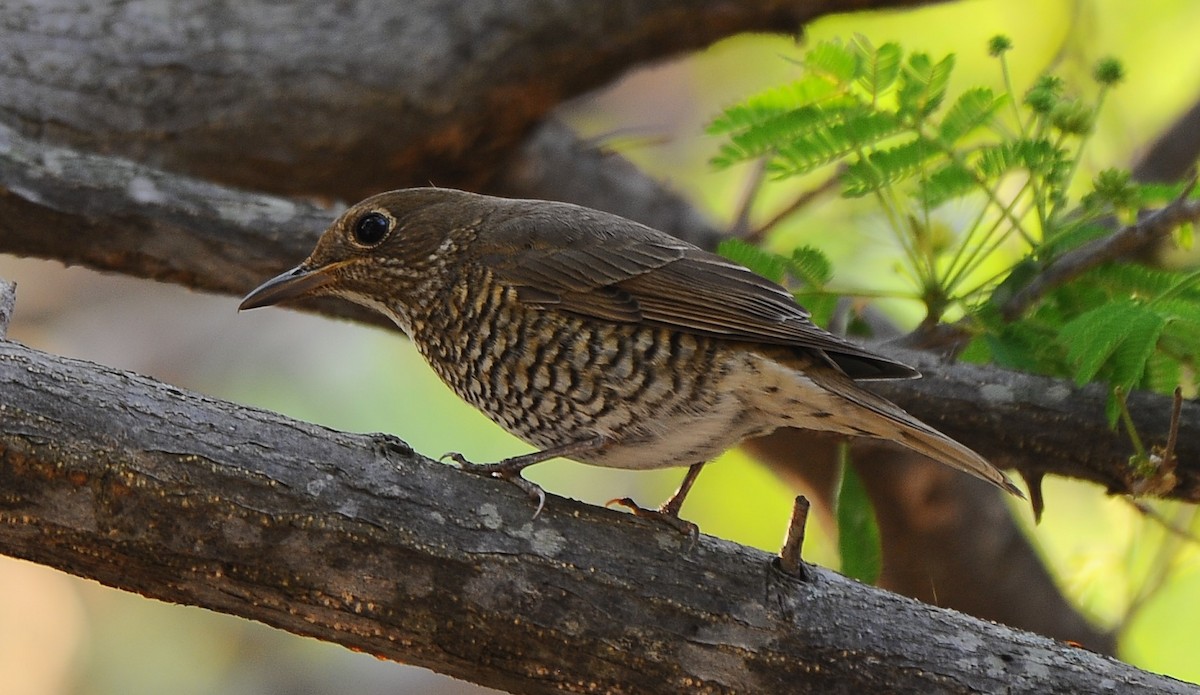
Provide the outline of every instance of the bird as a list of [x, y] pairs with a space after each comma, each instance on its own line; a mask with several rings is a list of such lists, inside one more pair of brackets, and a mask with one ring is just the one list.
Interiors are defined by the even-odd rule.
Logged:
[[981, 456], [856, 383], [862, 380], [918, 378], [913, 368], [818, 327], [788, 290], [736, 263], [660, 231], [616, 215], [568, 203], [494, 197], [447, 188], [425, 187], [381, 192], [346, 209], [321, 236], [307, 259], [248, 293], [239, 311], [307, 297], [334, 296], [365, 306], [393, 320], [452, 391], [536, 450], [494, 463], [474, 464], [458, 454], [447, 454], [465, 471], [511, 481], [536, 501], [538, 515], [546, 498], [541, 488], [520, 475], [525, 468], [554, 457], [623, 470], [689, 467], [678, 490], [657, 509], [643, 509], [627, 498], [613, 501], [694, 535], [695, 525], [678, 518], [681, 506], [704, 464], [745, 439], [792, 427], [890, 441], [1024, 497], [1009, 478]]

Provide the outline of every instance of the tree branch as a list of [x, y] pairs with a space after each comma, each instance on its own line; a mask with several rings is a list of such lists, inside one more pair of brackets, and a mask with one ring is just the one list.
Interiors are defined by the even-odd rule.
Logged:
[[609, 82], [635, 66], [698, 49], [739, 32], [795, 33], [808, 20], [831, 12], [921, 4], [920, 0], [693, 0], [613, 0], [603, 3], [558, 3], [545, 0], [385, 2], [369, 0], [275, 2], [247, 0], [234, 12], [215, 12], [206, 0], [177, 0], [148, 13], [139, 4], [58, 3], [53, 7], [13, 0], [0, 27], [0, 120], [24, 133], [84, 149], [114, 153], [171, 170], [257, 190], [359, 199], [380, 190], [429, 183], [475, 190], [487, 189], [501, 164], [557, 104]]
[[1192, 187], [1188, 186], [1185, 194], [1170, 204], [1147, 215], [1134, 224], [1129, 225], [1103, 238], [1095, 240], [1060, 256], [1039, 272], [1035, 278], [1006, 301], [1001, 308], [1001, 313], [1008, 322], [1017, 318], [1049, 291], [1068, 282], [1094, 267], [1126, 257], [1161, 240], [1182, 224], [1200, 220], [1200, 201], [1187, 199]]
[[[1108, 428], [1105, 410], [1109, 391], [1103, 383], [1076, 387], [1066, 380], [965, 363], [947, 363], [931, 353], [884, 347], [882, 351], [920, 369], [923, 378], [907, 382], [868, 382], [868, 388], [898, 403], [915, 416], [968, 445], [999, 466], [1016, 468], [1026, 475], [1051, 474], [1073, 477], [1098, 483], [1112, 493], [1132, 493], [1144, 486], [1127, 463], [1132, 448], [1124, 431]], [[1200, 402], [1184, 401], [1177, 445], [1178, 465], [1174, 487], [1162, 496], [1192, 502], [1200, 502]], [[1127, 403], [1140, 436], [1148, 443], [1166, 443], [1175, 399], [1139, 390], [1130, 394]]]
[[137, 375], [44, 354], [7, 341], [0, 346], [0, 549], [11, 554], [165, 600], [203, 606], [495, 686], [522, 691], [679, 692], [683, 688], [717, 692], [852, 692], [886, 683], [891, 692], [1093, 692], [1110, 687], [1170, 693], [1198, 693], [1196, 688], [1097, 655], [859, 585], [828, 571], [810, 568], [810, 581], [800, 583], [778, 572], [765, 554], [705, 536], [691, 553], [673, 532], [625, 515], [552, 497], [536, 522], [523, 495], [498, 481], [487, 482], [415, 455], [395, 438], [341, 433], [193, 394]]

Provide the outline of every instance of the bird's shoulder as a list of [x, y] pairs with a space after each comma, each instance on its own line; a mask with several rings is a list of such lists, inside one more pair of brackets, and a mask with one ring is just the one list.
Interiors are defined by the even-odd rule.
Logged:
[[822, 351], [849, 375], [858, 378], [891, 378], [916, 376], [916, 371], [817, 327], [786, 289], [738, 264], [652, 228], [615, 215], [573, 205], [538, 201], [512, 201], [483, 226], [474, 244], [476, 260], [489, 269], [497, 281], [514, 288], [519, 302], [534, 308], [559, 311], [599, 320], [638, 323], [733, 340], [783, 345]]

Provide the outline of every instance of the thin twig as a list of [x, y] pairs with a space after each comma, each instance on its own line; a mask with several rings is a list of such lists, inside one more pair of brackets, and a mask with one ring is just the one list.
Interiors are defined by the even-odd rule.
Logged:
[[1114, 634], [1122, 634], [1144, 608], [1160, 591], [1170, 577], [1179, 559], [1181, 549], [1184, 543], [1197, 541], [1193, 535], [1185, 532], [1179, 534], [1181, 522], [1190, 525], [1195, 517], [1197, 510], [1194, 506], [1179, 507], [1175, 521], [1161, 519], [1163, 526], [1171, 532], [1159, 545], [1147, 575], [1135, 594], [1131, 599], [1124, 613], [1113, 628]]
[[1186, 527], [1166, 518], [1163, 514], [1144, 500], [1128, 496], [1124, 498], [1128, 504], [1141, 514], [1157, 523], [1166, 531], [1172, 535], [1191, 543], [1200, 544], [1200, 537]]
[[752, 170], [743, 190], [743, 195], [738, 205], [737, 211], [731, 226], [731, 236], [743, 238], [754, 243], [760, 241], [761, 237], [755, 237], [750, 231], [750, 217], [756, 201], [765, 183], [768, 163], [768, 157], [761, 157], [753, 163]]
[[758, 243], [772, 229], [783, 220], [804, 208], [817, 198], [836, 188], [840, 181], [845, 166], [840, 166], [830, 177], [816, 186], [802, 193], [793, 201], [757, 228], [746, 232], [743, 238], [752, 243]]
[[1109, 236], [1089, 243], [1065, 254], [1051, 262], [1036, 278], [1010, 298], [1001, 309], [1005, 320], [1014, 320], [1052, 289], [1072, 280], [1087, 271], [1104, 263], [1124, 257], [1168, 235], [1182, 223], [1200, 221], [1200, 200], [1187, 199], [1196, 183], [1194, 178], [1178, 198], [1168, 205], [1121, 229]]
[[807, 516], [811, 505], [804, 495], [796, 496], [792, 516], [784, 543], [779, 556], [781, 572], [804, 581], [807, 577], [802, 557], [802, 547], [804, 539]]
[[1172, 412], [1169, 425], [1169, 431], [1166, 445], [1164, 451], [1164, 461], [1171, 465], [1173, 469], [1176, 462], [1175, 451], [1178, 440], [1178, 435], [1182, 411], [1183, 398], [1181, 386], [1176, 386], [1173, 395], [1173, 403]]
[[11, 282], [0, 279], [0, 340], [5, 339], [7, 331], [15, 306], [15, 300], [16, 284]]

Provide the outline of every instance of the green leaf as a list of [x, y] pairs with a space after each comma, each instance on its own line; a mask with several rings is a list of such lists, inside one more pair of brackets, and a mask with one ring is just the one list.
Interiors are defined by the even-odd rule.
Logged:
[[1112, 228], [1099, 223], [1084, 220], [1076, 221], [1072, 220], [1065, 223], [1050, 237], [1043, 242], [1039, 250], [1039, 254], [1042, 258], [1051, 259], [1073, 249], [1077, 248], [1089, 242], [1112, 234]]
[[1183, 380], [1183, 372], [1178, 361], [1159, 352], [1151, 355], [1146, 365], [1146, 385], [1150, 390], [1160, 393], [1171, 393]]
[[789, 264], [789, 260], [785, 257], [766, 251], [759, 247], [737, 238], [729, 238], [721, 241], [716, 249], [718, 254], [734, 262], [742, 265], [759, 275], [777, 283], [781, 283]]
[[791, 83], [771, 88], [750, 97], [741, 103], [725, 109], [707, 128], [707, 133], [716, 135], [738, 131], [763, 123], [784, 113], [803, 107], [823, 104], [841, 95], [843, 91], [822, 77], [815, 75], [807, 75]]
[[1059, 333], [1059, 341], [1067, 348], [1067, 360], [1073, 366], [1075, 382], [1082, 385], [1094, 379], [1103, 367], [1109, 374], [1111, 383], [1131, 389], [1140, 381], [1146, 367], [1146, 363], [1166, 325], [1167, 319], [1143, 305], [1128, 298], [1105, 304], [1079, 315], [1064, 325]]
[[796, 302], [809, 312], [811, 320], [816, 325], [827, 328], [831, 321], [840, 297], [836, 293], [818, 290], [802, 290], [793, 294]]
[[980, 190], [980, 185], [974, 174], [960, 163], [951, 161], [946, 163], [919, 182], [916, 197], [928, 209], [933, 209], [951, 200], [961, 198]]
[[902, 56], [902, 50], [897, 43], [886, 43], [877, 49], [873, 48], [865, 37], [858, 36], [854, 43], [854, 48], [858, 51], [860, 63], [860, 76], [857, 82], [858, 86], [866, 92], [868, 98], [874, 103], [894, 84], [899, 74]]
[[949, 78], [954, 66], [955, 60], [953, 53], [935, 64], [926, 53], [913, 53], [902, 71], [898, 99], [901, 112], [919, 119], [923, 118], [938, 108], [944, 98]]
[[841, 85], [847, 84], [854, 80], [859, 74], [859, 57], [853, 49], [838, 41], [825, 41], [816, 45], [805, 55], [804, 64], [810, 70], [824, 75]]
[[812, 105], [773, 115], [745, 128], [739, 132], [732, 134], [729, 143], [722, 145], [721, 152], [713, 161], [725, 165], [732, 162], [755, 158], [789, 144], [805, 133], [822, 127], [837, 120], [839, 116], [837, 112], [830, 113]]
[[1074, 367], [1074, 379], [1081, 385], [1092, 380], [1125, 337], [1125, 327], [1140, 311], [1130, 300], [1121, 302], [1103, 305], [1082, 314], [1062, 327], [1059, 338], [1067, 350], [1067, 359]]
[[1115, 349], [1109, 363], [1110, 383], [1123, 387], [1128, 392], [1141, 385], [1145, 376], [1149, 359], [1155, 351], [1159, 339], [1167, 323], [1164, 317], [1147, 308], [1139, 313], [1126, 329], [1126, 336]]
[[791, 257], [788, 261], [788, 270], [807, 285], [814, 288], [822, 288], [832, 280], [832, 265], [827, 256], [817, 248], [805, 245], [794, 250]]
[[[1090, 270], [1086, 276], [1087, 281], [1108, 289], [1114, 295], [1136, 296], [1143, 298], [1156, 298], [1169, 293], [1182, 292], [1184, 297], [1188, 295], [1188, 274], [1167, 270], [1157, 269], [1134, 263], [1107, 263]], [[1190, 295], [1199, 297], [1194, 292]]]
[[923, 163], [940, 154], [937, 146], [923, 138], [917, 137], [905, 143], [892, 148], [875, 151], [868, 158], [856, 161], [848, 165], [843, 175], [843, 194], [848, 197], [859, 197], [908, 178], [919, 172]]
[[972, 159], [977, 170], [987, 179], [996, 179], [1013, 170], [1024, 169], [1034, 173], [1045, 174], [1064, 161], [1066, 156], [1064, 151], [1054, 147], [1050, 142], [1044, 139], [1010, 141], [982, 147], [977, 150]]
[[1176, 360], [1195, 361], [1200, 357], [1200, 306], [1193, 302], [1178, 302], [1179, 308], [1176, 308], [1174, 302], [1166, 306], [1156, 304], [1157, 310], [1167, 318], [1167, 324], [1160, 339], [1159, 347], [1161, 351]]
[[963, 92], [949, 109], [943, 119], [940, 128], [940, 136], [946, 146], [952, 145], [962, 137], [988, 122], [1007, 101], [1007, 96], [996, 97], [990, 89], [981, 87]]
[[872, 145], [900, 131], [902, 126], [892, 114], [867, 110], [859, 108], [824, 113], [824, 121], [816, 124], [806, 132], [798, 133], [790, 142], [779, 144], [776, 149], [779, 162], [775, 170], [786, 175], [803, 174]]
[[848, 456], [843, 456], [841, 485], [838, 493], [837, 508], [838, 540], [842, 574], [872, 585], [879, 577], [882, 566], [882, 557], [880, 533], [873, 508], [862, 483], [853, 466], [848, 464]]

